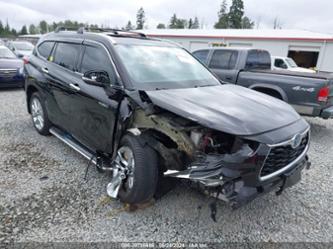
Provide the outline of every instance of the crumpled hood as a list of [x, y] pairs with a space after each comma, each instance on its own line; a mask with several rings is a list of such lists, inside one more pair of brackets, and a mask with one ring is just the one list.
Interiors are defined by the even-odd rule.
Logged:
[[282, 101], [269, 96], [243, 87], [232, 85], [222, 85], [197, 88], [175, 89], [152, 91], [145, 91], [153, 103], [158, 106], [185, 118], [192, 120], [206, 127], [217, 130], [236, 135], [250, 136], [277, 129], [295, 122], [301, 118], [292, 107]]

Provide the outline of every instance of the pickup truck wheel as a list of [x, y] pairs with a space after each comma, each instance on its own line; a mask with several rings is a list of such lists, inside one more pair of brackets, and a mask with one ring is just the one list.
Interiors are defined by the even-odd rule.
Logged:
[[122, 160], [125, 160], [128, 165], [126, 177], [123, 181], [121, 187], [119, 191], [119, 196], [120, 200], [126, 203], [133, 204], [137, 204], [145, 202], [150, 200], [153, 196], [155, 194], [158, 180], [158, 157], [156, 152], [151, 148], [143, 142], [141, 138], [131, 135], [125, 135], [122, 140], [118, 152], [118, 156], [120, 155]]
[[39, 92], [34, 92], [36, 93], [33, 93], [30, 99], [30, 104], [29, 102], [30, 107], [33, 124], [36, 130], [42, 135], [49, 135], [49, 130], [51, 127], [51, 123], [48, 118], [47, 112], [43, 102], [41, 99], [42, 99], [38, 93]]

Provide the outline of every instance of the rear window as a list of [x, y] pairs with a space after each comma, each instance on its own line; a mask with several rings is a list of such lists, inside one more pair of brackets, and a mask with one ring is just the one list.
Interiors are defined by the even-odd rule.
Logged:
[[44, 59], [48, 59], [51, 53], [52, 49], [54, 45], [54, 42], [44, 42], [38, 46], [38, 51], [41, 57], [46, 58]]
[[209, 67], [215, 69], [234, 69], [235, 67], [238, 55], [238, 53], [237, 51], [229, 50], [215, 50], [212, 57]]
[[76, 44], [66, 43], [58, 43], [55, 53], [54, 57], [53, 62], [63, 67], [73, 71], [76, 71], [76, 62], [79, 55], [80, 49], [80, 45]]
[[248, 53], [248, 58], [247, 56], [246, 64], [245, 68], [248, 70], [253, 69], [271, 69], [271, 58], [269, 52], [268, 52], [264, 50], [250, 50]]
[[192, 54], [200, 61], [205, 64], [207, 63], [207, 59], [209, 51], [210, 50], [199, 50], [201, 51], [197, 51]]

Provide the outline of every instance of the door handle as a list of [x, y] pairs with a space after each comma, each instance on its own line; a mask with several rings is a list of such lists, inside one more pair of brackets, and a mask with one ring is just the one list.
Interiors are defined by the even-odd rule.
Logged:
[[44, 67], [40, 69], [43, 70], [41, 71], [47, 74], [49, 73], [48, 68]]
[[234, 78], [230, 77], [226, 77], [226, 80], [232, 80]]
[[80, 91], [80, 87], [76, 84], [71, 84], [73, 83], [69, 84], [69, 86], [73, 89], [77, 91]]

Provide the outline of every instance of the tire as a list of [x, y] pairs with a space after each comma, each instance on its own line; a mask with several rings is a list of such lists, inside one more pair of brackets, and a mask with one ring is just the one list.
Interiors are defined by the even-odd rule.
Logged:
[[45, 136], [49, 135], [49, 129], [50, 129], [52, 125], [48, 118], [48, 117], [44, 102], [42, 100], [39, 93], [38, 92], [34, 92], [30, 98], [29, 107], [31, 111], [31, 115], [33, 124], [38, 133]]
[[122, 148], [130, 148], [133, 153], [134, 161], [134, 166], [132, 176], [132, 187], [129, 187], [129, 177], [123, 180], [123, 183], [119, 191], [119, 197], [122, 202], [132, 204], [138, 204], [146, 202], [153, 198], [156, 191], [158, 180], [158, 157], [156, 152], [146, 144], [144, 142], [142, 138], [131, 135], [125, 135], [121, 141], [120, 146], [118, 151]]

